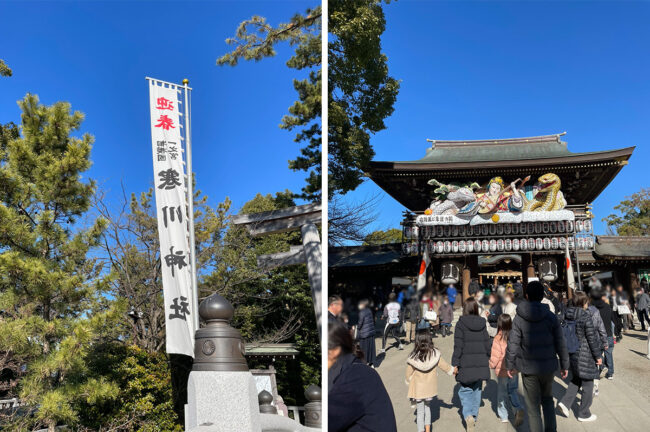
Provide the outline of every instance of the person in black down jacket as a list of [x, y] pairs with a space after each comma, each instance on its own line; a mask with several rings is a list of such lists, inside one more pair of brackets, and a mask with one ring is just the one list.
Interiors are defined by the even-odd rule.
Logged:
[[375, 332], [375, 324], [372, 312], [368, 309], [369, 301], [366, 299], [360, 301], [358, 305], [359, 311], [359, 315], [357, 327], [357, 337], [360, 348], [364, 355], [365, 363], [372, 367], [376, 361]]
[[587, 422], [596, 420], [596, 415], [591, 414], [589, 409], [593, 400], [594, 379], [599, 377], [599, 366], [602, 362], [601, 354], [602, 350], [602, 343], [590, 315], [587, 311], [588, 305], [588, 296], [582, 292], [577, 292], [573, 301], [575, 306], [568, 308], [565, 317], [565, 321], [575, 321], [575, 329], [579, 345], [578, 350], [574, 353], [570, 353], [570, 363], [572, 375], [571, 381], [564, 396], [558, 404], [558, 408], [569, 418], [569, 409], [576, 397], [578, 391], [582, 386], [582, 397], [577, 419], [580, 421]]
[[609, 379], [613, 379], [614, 371], [613, 348], [614, 350], [614, 339], [612, 331], [612, 322], [614, 318], [614, 313], [611, 305], [606, 303], [602, 298], [605, 292], [601, 287], [593, 287], [590, 292], [591, 304], [597, 308], [601, 316], [607, 336], [607, 348], [604, 352], [604, 363], [605, 369], [601, 363], [600, 369], [602, 370], [607, 369], [606, 376]]
[[365, 365], [355, 350], [353, 339], [346, 327], [339, 322], [328, 323], [328, 399], [329, 407], [328, 420], [330, 432], [368, 432], [372, 431], [397, 432], [396, 421], [392, 404], [380, 377], [375, 370]]
[[491, 341], [486, 328], [486, 320], [479, 316], [478, 302], [471, 296], [465, 303], [463, 310], [463, 315], [458, 321], [454, 335], [454, 348], [451, 365], [455, 367], [456, 379], [460, 383], [459, 396], [462, 407], [463, 418], [465, 419], [467, 431], [473, 431], [478, 414], [481, 400], [482, 382], [490, 378], [489, 361], [491, 350]]
[[[563, 380], [568, 375], [569, 359], [566, 345], [558, 319], [547, 306], [541, 303], [544, 293], [543, 285], [537, 281], [533, 281], [528, 284], [526, 292], [528, 300], [519, 304], [507, 347], [506, 364], [509, 376], [514, 376], [518, 371], [522, 373], [522, 380], [529, 424], [529, 431], [534, 432], [553, 432], [557, 429], [552, 391], [552, 386], [555, 372], [558, 368], [558, 356]], [[543, 410], [545, 428], [543, 425], [540, 410], [540, 404]]]

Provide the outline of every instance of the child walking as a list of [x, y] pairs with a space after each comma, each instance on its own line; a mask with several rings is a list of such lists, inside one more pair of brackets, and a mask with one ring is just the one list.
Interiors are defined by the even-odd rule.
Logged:
[[409, 386], [408, 393], [408, 398], [415, 402], [417, 409], [417, 424], [418, 432], [430, 432], [431, 428], [431, 401], [437, 394], [437, 369], [440, 368], [450, 376], [453, 376], [453, 369], [441, 356], [440, 351], [434, 348], [431, 334], [427, 328], [418, 328], [416, 335], [414, 349], [407, 359], [406, 376], [406, 382]]
[[503, 423], [508, 423], [508, 412], [506, 404], [506, 398], [510, 401], [512, 408], [515, 412], [514, 426], [517, 427], [523, 423], [524, 413], [517, 391], [518, 387], [518, 375], [514, 375], [512, 379], [508, 377], [505, 365], [505, 358], [509, 333], [512, 327], [512, 320], [509, 314], [505, 313], [498, 316], [497, 325], [497, 333], [493, 341], [489, 364], [490, 368], [494, 369], [497, 376], [497, 412], [499, 417]]

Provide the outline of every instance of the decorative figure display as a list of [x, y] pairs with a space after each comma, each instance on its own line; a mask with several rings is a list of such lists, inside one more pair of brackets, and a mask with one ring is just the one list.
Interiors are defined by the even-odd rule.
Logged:
[[446, 285], [453, 284], [457, 284], [460, 279], [460, 267], [458, 263], [449, 261], [442, 264], [441, 269], [441, 282]]
[[530, 193], [520, 194], [524, 200], [523, 211], [551, 211], [563, 209], [567, 204], [562, 192], [560, 191], [561, 185], [560, 179], [556, 174], [548, 173], [538, 177], [538, 184], [533, 188], [531, 198], [529, 198]]
[[468, 186], [464, 186], [449, 184], [443, 184], [432, 178], [427, 184], [438, 186], [434, 192], [438, 197], [433, 201], [430, 206], [425, 212], [425, 214], [440, 215], [456, 215], [460, 209], [466, 205], [475, 201], [476, 199], [474, 192], [479, 186], [476, 182]]

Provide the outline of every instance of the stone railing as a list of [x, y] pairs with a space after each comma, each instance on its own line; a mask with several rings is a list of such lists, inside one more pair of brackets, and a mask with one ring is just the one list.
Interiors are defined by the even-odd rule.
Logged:
[[[309, 428], [321, 428], [322, 406], [322, 393], [320, 387], [311, 384], [305, 391], [305, 396], [308, 402], [304, 407], [292, 406], [287, 406], [287, 409], [292, 412], [293, 418], [296, 422], [300, 422], [300, 411], [304, 411], [304, 425]], [[278, 414], [277, 409], [272, 403], [273, 397], [268, 391], [264, 390], [258, 394], [259, 409], [261, 414]]]

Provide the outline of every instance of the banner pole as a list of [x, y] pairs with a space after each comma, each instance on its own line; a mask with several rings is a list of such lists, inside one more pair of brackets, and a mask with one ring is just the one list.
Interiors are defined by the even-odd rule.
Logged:
[[190, 120], [189, 111], [189, 79], [183, 79], [184, 96], [185, 100], [184, 107], [186, 158], [187, 176], [188, 180], [187, 191], [188, 213], [189, 237], [192, 286], [194, 309], [194, 330], [199, 330], [199, 316], [198, 312], [199, 304], [199, 296], [197, 278], [196, 255], [196, 250], [194, 226], [193, 195], [192, 149], [191, 144]]

